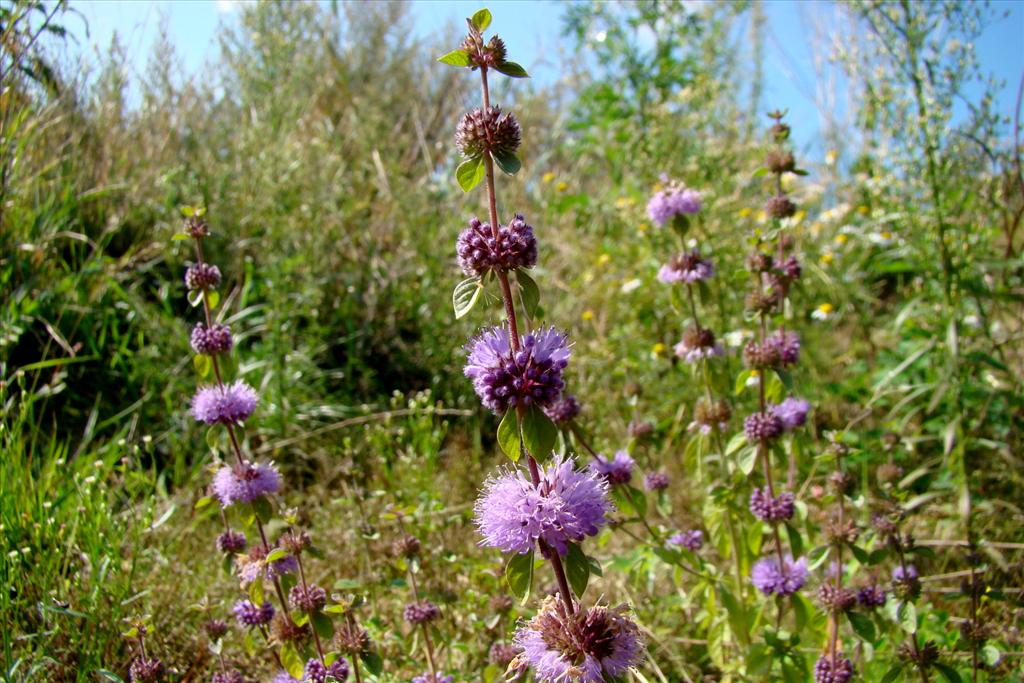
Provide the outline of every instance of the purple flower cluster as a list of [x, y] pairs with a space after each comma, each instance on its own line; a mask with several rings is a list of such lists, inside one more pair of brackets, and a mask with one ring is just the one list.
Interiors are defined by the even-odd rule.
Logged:
[[919, 576], [916, 566], [912, 564], [907, 564], [905, 570], [903, 566], [896, 566], [893, 570], [892, 575], [893, 581], [904, 581], [917, 579]]
[[318, 611], [326, 605], [327, 597], [326, 590], [314, 584], [309, 584], [305, 586], [299, 584], [292, 587], [289, 593], [289, 599], [295, 609], [308, 613], [313, 613]]
[[784, 597], [795, 593], [802, 588], [808, 578], [807, 559], [802, 557], [794, 561], [792, 557], [785, 557], [781, 568], [777, 557], [765, 557], [754, 564], [751, 574], [751, 578], [756, 588], [766, 595], [776, 595]]
[[269, 563], [265, 560], [270, 552], [260, 544], [251, 547], [247, 555], [241, 555], [236, 558], [236, 564], [240, 581], [243, 587], [261, 579], [272, 580], [277, 577], [298, 572], [298, 561], [294, 556], [288, 555]]
[[302, 683], [326, 683], [331, 680], [342, 683], [347, 679], [349, 672], [348, 662], [343, 658], [339, 658], [327, 666], [320, 660], [315, 658], [308, 660], [305, 666]]
[[467, 276], [478, 277], [489, 271], [506, 272], [524, 268], [532, 268], [536, 263], [538, 254], [537, 243], [532, 226], [528, 225], [522, 215], [517, 214], [508, 225], [499, 226], [498, 237], [495, 238], [491, 225], [473, 218], [457, 238], [456, 249], [459, 265]]
[[264, 602], [261, 606], [257, 606], [248, 600], [241, 600], [235, 604], [232, 610], [236, 618], [241, 625], [248, 627], [254, 627], [269, 624], [273, 618], [275, 611], [273, 605], [269, 602]]
[[232, 384], [200, 387], [192, 399], [191, 410], [194, 419], [209, 424], [234, 424], [243, 422], [251, 416], [257, 404], [257, 395], [254, 389], [244, 381], [238, 380]]
[[533, 667], [538, 681], [545, 683], [605, 683], [608, 679], [624, 676], [631, 667], [639, 663], [644, 647], [637, 625], [627, 616], [624, 608], [611, 608], [600, 606], [580, 610], [577, 614], [567, 616], [555, 598], [549, 597], [544, 602], [537, 615], [517, 630], [513, 641], [522, 651], [517, 660]]
[[157, 680], [163, 671], [163, 664], [159, 659], [150, 657], [138, 656], [132, 660], [129, 670], [129, 680], [135, 683], [152, 683]]
[[759, 412], [752, 414], [745, 418], [744, 423], [744, 430], [747, 440], [751, 443], [771, 441], [781, 435], [785, 429], [781, 419], [772, 412]]
[[404, 607], [403, 615], [405, 620], [411, 624], [416, 625], [430, 623], [440, 617], [440, 610], [435, 604], [428, 600], [425, 599], [409, 603]]
[[770, 523], [774, 523], [786, 521], [792, 518], [795, 510], [795, 498], [792, 493], [784, 492], [774, 497], [770, 493], [767, 487], [763, 489], [755, 488], [751, 494], [749, 508], [752, 514], [759, 519]]
[[848, 683], [852, 680], [854, 673], [854, 668], [851, 661], [837, 654], [834, 658], [827, 655], [823, 655], [816, 661], [814, 669], [814, 683]]
[[595, 460], [591, 462], [589, 466], [591, 470], [605, 479], [610, 486], [627, 484], [631, 481], [635, 461], [625, 449], [616, 452], [611, 460], [601, 455], [597, 455]]
[[423, 675], [414, 677], [411, 683], [454, 683], [454, 676], [450, 675], [424, 673]]
[[684, 548], [693, 552], [699, 551], [703, 546], [704, 540], [702, 531], [698, 530], [688, 530], [671, 536], [665, 541], [669, 545], [676, 546]]
[[671, 483], [668, 475], [660, 471], [658, 472], [650, 472], [645, 475], [645, 488], [649, 491], [659, 491], [667, 489]]
[[594, 535], [607, 523], [607, 516], [612, 510], [606, 481], [591, 471], [576, 471], [573, 460], [556, 457], [541, 470], [541, 481], [537, 487], [518, 470], [503, 471], [488, 479], [475, 506], [476, 524], [483, 538], [482, 545], [498, 548], [504, 552], [524, 554], [533, 549], [538, 541], [542, 541], [564, 556], [568, 553], [568, 545]]
[[773, 345], [778, 352], [779, 362], [783, 368], [798, 363], [801, 348], [799, 335], [794, 331], [776, 330], [766, 338], [766, 343]]
[[203, 323], [199, 323], [193, 329], [190, 339], [191, 346], [197, 354], [213, 355], [230, 351], [233, 343], [230, 327], [216, 323], [207, 328]]
[[785, 431], [789, 431], [805, 425], [810, 406], [809, 402], [803, 399], [792, 397], [788, 397], [779, 404], [769, 406], [770, 412], [780, 419]]
[[862, 606], [868, 608], [876, 608], [884, 606], [887, 597], [884, 589], [877, 585], [869, 585], [861, 587], [857, 591], [857, 602]]
[[212, 675], [211, 683], [246, 683], [245, 677], [239, 670], [233, 669], [216, 672]]
[[564, 383], [562, 375], [571, 354], [567, 337], [553, 328], [543, 329], [524, 336], [518, 353], [512, 351], [509, 330], [504, 327], [496, 327], [484, 331], [467, 345], [468, 357], [464, 374], [472, 379], [475, 391], [485, 406], [500, 415], [512, 407], [536, 405], [542, 408], [549, 406], [559, 399]]
[[576, 418], [579, 414], [581, 409], [580, 405], [575, 396], [565, 394], [562, 398], [544, 409], [545, 414], [557, 425], [561, 426], [567, 424]]
[[281, 483], [280, 475], [273, 464], [254, 463], [246, 461], [242, 464], [228, 465], [222, 466], [214, 476], [213, 489], [223, 508], [236, 503], [249, 503], [261, 497], [274, 494], [279, 491]]
[[184, 279], [187, 288], [192, 291], [217, 288], [221, 281], [221, 274], [219, 268], [215, 265], [204, 263], [197, 263], [189, 266], [186, 271]]
[[241, 532], [236, 532], [229, 529], [219, 535], [216, 540], [216, 547], [221, 553], [228, 554], [234, 554], [242, 552], [247, 546], [247, 542], [245, 534]]
[[672, 183], [669, 187], [654, 194], [647, 205], [647, 212], [652, 221], [660, 227], [676, 216], [682, 216], [695, 214], [701, 210], [701, 195], [697, 191], [678, 184]]
[[693, 283], [707, 280], [714, 276], [714, 266], [710, 260], [702, 258], [698, 249], [688, 252], [684, 252], [675, 256], [666, 264], [661, 267], [657, 276], [658, 280], [664, 283]]
[[723, 355], [724, 349], [721, 344], [717, 342], [714, 333], [709, 329], [696, 327], [685, 330], [681, 341], [674, 346], [674, 354], [689, 363], [696, 363], [702, 360]]

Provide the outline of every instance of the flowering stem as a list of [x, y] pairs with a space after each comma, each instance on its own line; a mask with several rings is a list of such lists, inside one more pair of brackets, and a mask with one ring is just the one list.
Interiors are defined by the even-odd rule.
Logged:
[[[361, 675], [359, 665], [359, 652], [351, 653], [352, 657], [352, 662], [356, 683], [362, 683]], [[345, 617], [349, 630], [354, 634], [358, 633], [358, 627], [350, 611], [346, 611]]]
[[[896, 545], [899, 563], [904, 577], [909, 576], [907, 565], [903, 548], [903, 540], [901, 537]], [[916, 659], [920, 661], [920, 649], [917, 640], [917, 635], [915, 631], [909, 635], [911, 646]], [[922, 683], [929, 683], [926, 667], [919, 664], [918, 669], [921, 675]]]
[[[833, 607], [829, 615], [829, 649], [831, 657], [834, 663], [836, 657], [839, 625], [839, 614]], [[843, 545], [836, 545], [837, 561], [837, 567], [835, 579], [835, 585], [837, 596], [842, 587], [843, 559]], [[838, 528], [843, 530], [845, 519], [845, 493], [840, 485], [837, 492], [838, 498]], [[843, 474], [841, 456], [837, 451], [836, 458], [836, 473]]]
[[[308, 592], [308, 586], [305, 575], [300, 553], [296, 553], [296, 559], [299, 571], [300, 581], [304, 592]], [[320, 639], [316, 629], [315, 624], [311, 624], [311, 628], [320, 661], [324, 664], [324, 654]]]

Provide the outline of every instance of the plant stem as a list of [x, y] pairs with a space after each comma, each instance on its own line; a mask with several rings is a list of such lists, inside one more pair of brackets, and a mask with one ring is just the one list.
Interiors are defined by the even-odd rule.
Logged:
[[[318, 654], [321, 663], [324, 663], [324, 654], [319, 636], [316, 630], [315, 624], [312, 623], [312, 618], [310, 618], [310, 624]], [[308, 586], [304, 572], [304, 568], [301, 559], [301, 555], [297, 553], [296, 558], [299, 570], [300, 581], [304, 591], [308, 591]]]

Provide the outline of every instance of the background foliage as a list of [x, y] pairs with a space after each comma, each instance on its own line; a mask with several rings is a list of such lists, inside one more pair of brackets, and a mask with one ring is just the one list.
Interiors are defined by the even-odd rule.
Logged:
[[[182, 275], [189, 252], [170, 243], [182, 204], [206, 205], [216, 234], [210, 256], [228, 276], [225, 311], [240, 336], [242, 375], [261, 391], [261, 411], [247, 439], [282, 466], [326, 552], [320, 572], [348, 578], [371, 596], [366, 617], [396, 681], [417, 671], [399, 615], [405, 566], [386, 551], [397, 532], [382, 514], [387, 506], [408, 507], [430, 550], [421, 570], [430, 595], [446, 605], [447, 667], [474, 681], [515, 615], [494, 616], [488, 599], [502, 589], [498, 559], [474, 547], [469, 515], [476, 484], [495, 461], [494, 419], [480, 412], [461, 373], [462, 342], [486, 314], [454, 322], [448, 295], [458, 278], [452, 245], [463, 220], [478, 211], [451, 180], [457, 161], [450, 142], [457, 116], [477, 98], [464, 79], [432, 61], [452, 40], [414, 41], [406, 6], [396, 3], [326, 6], [292, 3], [247, 6], [202, 80], [179, 77], [171, 44], [157, 46], [141, 81], [127, 82], [124, 51], [115, 42], [95, 74], [53, 60], [67, 6], [4, 1], [0, 155], [0, 393], [3, 676], [8, 680], [89, 680], [126, 671], [123, 619], [148, 611], [157, 626], [156, 648], [184, 681], [204, 674], [210, 657], [198, 628], [201, 600], [230, 600], [230, 579], [193, 558], [208, 552], [217, 524], [209, 511], [195, 511], [211, 457], [185, 409], [195, 380], [188, 352]], [[807, 269], [791, 315], [805, 339], [801, 392], [815, 404], [816, 436], [853, 424], [862, 489], [872, 490], [877, 465], [894, 461], [907, 474], [888, 494], [910, 505], [918, 536], [937, 541], [926, 571], [954, 588], [965, 563], [959, 541], [1020, 543], [1024, 391], [1022, 219], [1024, 195], [1016, 112], [994, 111], [990, 89], [953, 119], [968, 79], [981, 75], [971, 45], [990, 16], [977, 4], [858, 2], [843, 7], [851, 38], [837, 55], [861, 103], [849, 145], [795, 188], [801, 211], [793, 222]], [[599, 451], [624, 447], [634, 417], [656, 422], [654, 438], [637, 449], [642, 464], [667, 469], [675, 483], [665, 522], [677, 527], [700, 524], [702, 492], [685, 457], [690, 409], [701, 389], [670, 355], [684, 314], [654, 278], [674, 239], [650, 226], [643, 207], [661, 172], [702, 190], [706, 205], [693, 234], [713, 253], [721, 276], [707, 301], [722, 332], [743, 328], [740, 280], [746, 235], [761, 224], [764, 111], [787, 103], [765, 102], [737, 27], [759, 7], [741, 3], [689, 9], [681, 1], [576, 5], [567, 13], [565, 36], [586, 59], [565, 66], [571, 78], [550, 90], [519, 88], [513, 102], [525, 132], [523, 172], [502, 188], [503, 213], [526, 212], [544, 249], [545, 318], [570, 331], [576, 345], [570, 380]], [[724, 676], [708, 624], [724, 620], [695, 595], [676, 590], [666, 566], [609, 536], [603, 558], [629, 578], [604, 580], [599, 590], [631, 600], [655, 643], [649, 675], [662, 682]], [[1005, 591], [985, 604], [1003, 652], [1020, 651], [1020, 592]], [[922, 627], [949, 651], [958, 648], [954, 622], [965, 606], [940, 590]], [[1021, 587], [1020, 551], [982, 543], [993, 582]], [[806, 492], [822, 481], [811, 443], [794, 477]], [[987, 680], [1019, 671], [1019, 660], [1009, 655]], [[656, 29], [653, 46], [636, 40], [641, 27]], [[810, 316], [822, 304], [833, 312], [822, 322]]]

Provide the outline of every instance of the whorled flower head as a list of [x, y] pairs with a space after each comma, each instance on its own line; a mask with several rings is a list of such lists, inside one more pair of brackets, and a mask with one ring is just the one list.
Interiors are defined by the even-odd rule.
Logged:
[[790, 431], [802, 426], [806, 423], [807, 416], [810, 409], [810, 404], [806, 400], [794, 397], [786, 397], [780, 404], [769, 404], [769, 410], [781, 420], [785, 431]]
[[293, 607], [301, 612], [312, 613], [317, 612], [325, 606], [327, 601], [327, 594], [325, 589], [311, 583], [304, 586], [300, 584], [293, 586], [289, 592], [289, 599]]
[[201, 239], [207, 237], [210, 233], [207, 221], [201, 216], [193, 215], [186, 218], [184, 224], [183, 231], [190, 236], [196, 239]]
[[784, 431], [784, 427], [780, 418], [772, 412], [758, 412], [752, 414], [745, 418], [744, 423], [744, 430], [747, 440], [751, 443], [771, 441], [781, 435]]
[[776, 266], [776, 270], [780, 277], [787, 285], [799, 279], [802, 274], [802, 267], [796, 256], [790, 255]]
[[227, 352], [232, 348], [233, 342], [231, 332], [228, 326], [220, 324], [214, 324], [207, 328], [202, 322], [193, 327], [190, 338], [190, 345], [197, 354], [214, 355]]
[[506, 61], [507, 55], [507, 49], [502, 39], [495, 33], [485, 45], [480, 33], [473, 30], [464, 39], [460, 46], [462, 50], [468, 53], [472, 69], [483, 67], [494, 67]]
[[221, 281], [221, 274], [219, 269], [216, 265], [205, 263], [197, 263], [189, 266], [186, 270], [184, 278], [185, 284], [188, 290], [193, 291], [208, 289], [214, 289], [218, 287]]
[[782, 367], [792, 366], [798, 362], [800, 353], [800, 338], [798, 334], [792, 331], [777, 330], [766, 338], [765, 343], [774, 346], [777, 350], [780, 363]]
[[265, 601], [261, 606], [257, 606], [248, 600], [239, 600], [231, 610], [240, 624], [247, 627], [254, 627], [269, 624], [273, 618], [275, 610], [271, 603]]
[[294, 556], [288, 555], [269, 563], [265, 561], [269, 553], [261, 544], [251, 546], [247, 555], [240, 555], [236, 557], [236, 566], [241, 584], [246, 586], [262, 578], [269, 580], [288, 574], [295, 573], [298, 569], [298, 561]]
[[690, 530], [678, 533], [669, 537], [666, 541], [667, 545], [681, 547], [694, 552], [699, 551], [703, 546], [704, 541], [703, 532], [699, 530]]
[[790, 198], [784, 195], [775, 195], [768, 199], [764, 206], [764, 210], [771, 218], [780, 219], [789, 218], [795, 214], [797, 208]]
[[857, 593], [853, 589], [837, 586], [830, 582], [825, 582], [819, 587], [818, 594], [818, 598], [822, 606], [825, 610], [837, 613], [841, 613], [850, 610], [857, 602]]
[[454, 683], [454, 676], [450, 675], [425, 673], [421, 675], [414, 677], [411, 683]]
[[722, 345], [716, 341], [714, 333], [710, 329], [698, 327], [691, 327], [684, 331], [682, 339], [674, 348], [675, 355], [689, 363], [695, 363], [701, 360], [723, 355], [724, 349]]
[[191, 408], [192, 415], [196, 420], [209, 424], [232, 424], [244, 422], [255, 410], [258, 398], [254, 389], [244, 381], [238, 380], [231, 385], [215, 385], [200, 387], [192, 399]]
[[491, 225], [480, 221], [476, 218], [471, 219], [467, 228], [459, 234], [456, 244], [457, 260], [464, 273], [469, 276], [478, 277], [489, 271], [504, 273], [520, 269], [531, 268], [536, 265], [538, 254], [537, 242], [532, 226], [526, 223], [524, 217], [517, 213], [509, 224], [499, 226], [498, 237], [495, 238]]
[[399, 557], [413, 558], [419, 555], [421, 551], [422, 547], [421, 541], [415, 536], [411, 534], [404, 534], [392, 543], [392, 550], [393, 554]]
[[765, 160], [765, 164], [772, 173], [779, 174], [795, 170], [795, 160], [792, 153], [782, 150], [772, 150], [767, 153]]
[[247, 546], [246, 535], [242, 532], [237, 532], [229, 529], [219, 535], [216, 540], [216, 546], [219, 551], [224, 554], [236, 554], [242, 552]]
[[777, 346], [766, 340], [763, 344], [755, 340], [751, 340], [745, 346], [743, 352], [743, 359], [746, 366], [751, 368], [760, 369], [773, 368], [781, 364], [780, 353]]
[[515, 116], [511, 112], [502, 116], [500, 107], [492, 106], [484, 108], [477, 108], [465, 114], [457, 124], [455, 138], [456, 146], [465, 157], [470, 158], [479, 156], [486, 152], [498, 155], [515, 153], [521, 142], [521, 128]]
[[644, 647], [637, 625], [628, 616], [625, 607], [611, 608], [599, 606], [579, 610], [577, 614], [568, 617], [555, 597], [548, 597], [535, 617], [517, 630], [513, 641], [522, 651], [512, 663], [512, 667], [528, 665], [533, 668], [538, 681], [545, 683], [603, 683], [610, 678], [624, 676], [632, 666], [638, 664], [643, 655]]
[[857, 602], [863, 607], [871, 609], [878, 608], [884, 606], [886, 602], [886, 593], [884, 589], [877, 585], [873, 584], [860, 587], [857, 591]]
[[496, 642], [491, 645], [488, 658], [490, 662], [503, 669], [509, 665], [521, 651], [516, 645]]
[[637, 440], [644, 440], [651, 436], [654, 432], [655, 426], [652, 422], [633, 418], [627, 426], [627, 432], [630, 437]]
[[327, 666], [319, 659], [315, 658], [308, 660], [305, 666], [302, 681], [302, 683], [326, 683], [329, 681], [332, 683], [344, 683], [348, 677], [349, 671], [348, 661], [340, 657]]
[[561, 426], [567, 424], [576, 418], [579, 414], [581, 410], [581, 406], [575, 396], [571, 395], [565, 395], [560, 399], [544, 409], [545, 414], [557, 425]]
[[210, 639], [215, 641], [226, 635], [229, 629], [227, 622], [221, 619], [211, 619], [203, 624], [203, 628]]
[[434, 603], [429, 600], [423, 599], [405, 605], [403, 612], [404, 619], [411, 624], [416, 625], [425, 624], [434, 621], [440, 617], [440, 610]]
[[658, 471], [656, 472], [650, 472], [645, 475], [645, 488], [649, 491], [661, 491], [667, 489], [670, 484], [670, 477], [665, 473]]
[[660, 227], [676, 216], [682, 216], [695, 214], [701, 210], [701, 197], [700, 193], [677, 183], [672, 183], [666, 188], [654, 194], [649, 201], [647, 208], [648, 215], [654, 223]]
[[724, 431], [727, 427], [732, 414], [731, 409], [727, 401], [721, 399], [710, 401], [701, 398], [696, 404], [694, 410], [694, 421], [688, 426], [690, 430], [697, 430], [704, 434], [710, 434], [716, 430], [720, 432]]
[[284, 671], [280, 671], [274, 675], [275, 676], [271, 679], [271, 683], [301, 683], [301, 681], [291, 676], [288, 672]]
[[611, 459], [599, 454], [588, 466], [591, 470], [606, 480], [610, 486], [627, 484], [631, 481], [635, 461], [626, 450], [618, 450]]
[[158, 680], [162, 673], [164, 668], [162, 663], [159, 659], [140, 655], [132, 660], [129, 670], [129, 680], [135, 683], [152, 683]]
[[852, 662], [848, 659], [837, 654], [834, 658], [828, 655], [821, 655], [814, 665], [814, 683], [848, 683], [852, 680], [854, 673], [854, 668]]
[[212, 675], [211, 683], [246, 683], [245, 677], [240, 670], [233, 669], [230, 669], [222, 671], [216, 672]]
[[714, 266], [710, 260], [702, 258], [698, 249], [681, 253], [672, 258], [669, 262], [661, 267], [657, 276], [659, 281], [666, 283], [693, 283], [707, 280], [714, 276]]
[[273, 464], [254, 463], [247, 461], [242, 464], [223, 465], [214, 476], [212, 488], [222, 507], [228, 507], [236, 503], [249, 503], [261, 497], [277, 493], [281, 485], [281, 477]]
[[802, 588], [808, 578], [807, 559], [802, 557], [794, 561], [792, 557], [785, 557], [781, 568], [777, 557], [772, 556], [763, 558], [755, 563], [751, 572], [751, 578], [756, 588], [766, 595], [776, 595], [784, 597], [795, 593]]
[[513, 354], [508, 328], [494, 327], [483, 332], [467, 345], [468, 357], [464, 373], [473, 380], [474, 388], [484, 405], [500, 415], [512, 407], [536, 405], [542, 408], [549, 406], [559, 399], [564, 383], [562, 376], [570, 355], [567, 337], [553, 328], [542, 329], [524, 336], [519, 351]]
[[337, 627], [334, 638], [334, 642], [342, 653], [354, 657], [358, 657], [370, 651], [371, 647], [371, 641], [370, 636], [367, 630], [361, 627], [353, 621], [351, 623], [346, 621]]
[[901, 564], [895, 567], [892, 572], [893, 581], [902, 581], [915, 579], [919, 579], [919, 573], [915, 565], [911, 564], [907, 564], [905, 568]]
[[532, 549], [541, 540], [564, 557], [568, 552], [568, 545], [594, 535], [607, 523], [612, 506], [608, 496], [608, 483], [592, 471], [577, 471], [572, 460], [555, 457], [542, 469], [540, 485], [536, 487], [519, 470], [505, 470], [488, 479], [475, 505], [476, 524], [483, 538], [482, 545], [498, 548], [504, 552], [524, 554]]
[[752, 492], [749, 503], [749, 508], [753, 515], [763, 521], [773, 523], [786, 521], [792, 518], [795, 510], [795, 498], [792, 493], [784, 492], [774, 497], [770, 493], [767, 487], [763, 489], [755, 488]]
[[746, 296], [744, 300], [745, 309], [753, 313], [763, 314], [773, 311], [783, 299], [783, 294], [781, 290], [771, 287], [763, 290], [757, 289], [749, 292]]

